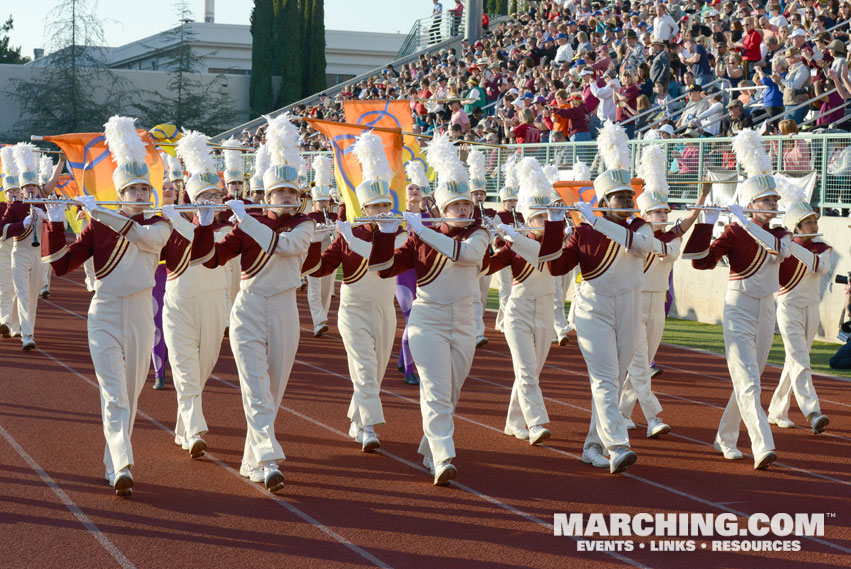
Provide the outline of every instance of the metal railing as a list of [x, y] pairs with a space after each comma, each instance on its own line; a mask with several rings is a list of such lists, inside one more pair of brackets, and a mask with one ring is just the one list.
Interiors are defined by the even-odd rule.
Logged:
[[444, 11], [442, 15], [436, 18], [430, 16], [416, 20], [397, 54], [395, 59], [400, 59], [409, 55], [440, 43], [446, 40], [465, 35], [465, 14], [457, 18], [452, 12]]
[[[815, 184], [812, 195], [812, 205], [822, 208], [851, 208], [851, 136], [847, 133], [827, 133], [762, 137], [776, 171], [791, 177], [802, 177], [815, 173]], [[629, 140], [634, 173], [639, 162], [642, 147], [648, 144], [661, 144], [666, 152], [668, 180], [670, 185], [669, 198], [670, 203], [690, 203], [696, 201], [701, 189], [701, 183], [714, 175], [722, 177], [738, 173], [740, 180], [744, 177], [738, 169], [732, 149], [733, 138], [712, 137], [695, 139]], [[496, 200], [503, 183], [502, 166], [509, 156], [519, 151], [521, 156], [533, 156], [544, 164], [556, 164], [560, 169], [569, 170], [577, 160], [585, 162], [595, 175], [603, 170], [595, 142], [511, 145], [503, 148], [482, 148], [486, 158], [488, 199]], [[332, 156], [329, 152], [313, 152], [303, 154], [308, 162], [308, 177], [312, 179], [311, 161], [318, 155]], [[246, 173], [253, 170], [253, 155], [246, 154]], [[219, 169], [223, 168], [222, 158], [217, 156]]]

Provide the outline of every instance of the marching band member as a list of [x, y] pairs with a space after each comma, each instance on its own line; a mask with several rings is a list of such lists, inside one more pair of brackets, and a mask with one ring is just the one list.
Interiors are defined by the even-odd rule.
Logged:
[[[499, 223], [516, 226], [523, 223], [523, 215], [517, 212], [517, 199], [519, 183], [516, 172], [518, 154], [514, 153], [508, 158], [503, 166], [504, 185], [499, 194], [500, 200], [503, 207], [502, 211], [498, 212]], [[510, 266], [499, 271], [492, 273], [497, 285], [499, 305], [495, 321], [495, 330], [504, 333], [505, 306], [511, 292], [512, 276]], [[496, 236], [493, 248], [498, 248], [504, 244], [500, 238]]]
[[165, 177], [172, 185], [176, 194], [174, 203], [179, 204], [186, 204], [188, 200], [185, 191], [185, 182], [183, 166], [178, 156], [164, 153], [164, 164], [166, 168]]
[[[457, 469], [451, 462], [455, 455], [453, 414], [465, 379], [471, 367], [476, 341], [475, 329], [469, 325], [474, 318], [473, 298], [479, 295], [478, 276], [490, 240], [488, 232], [476, 223], [453, 221], [443, 223], [437, 229], [425, 228], [418, 214], [406, 212], [404, 217], [413, 233], [401, 248], [394, 251], [395, 235], [381, 232], [375, 235], [369, 265], [372, 270], [379, 270], [382, 278], [389, 278], [411, 268], [417, 269], [417, 297], [412, 306], [409, 322], [410, 346], [420, 378], [420, 400], [424, 434], [419, 447], [425, 465], [433, 472], [435, 485], [444, 485], [457, 476]], [[437, 173], [439, 182], [434, 194], [437, 207], [443, 216], [454, 219], [469, 219], [473, 213], [472, 198], [469, 189], [469, 175], [447, 135], [439, 135], [433, 139], [427, 150], [428, 162]]]
[[[352, 228], [348, 223], [339, 222], [340, 234], [321, 255], [321, 261], [310, 274], [315, 275], [333, 275], [342, 264], [343, 274], [338, 315], [338, 328], [346, 349], [349, 371], [353, 386], [353, 394], [347, 415], [351, 422], [349, 436], [361, 444], [363, 452], [372, 452], [381, 446], [374, 427], [385, 423], [380, 397], [380, 389], [395, 338], [396, 314], [393, 300], [395, 285], [392, 279], [382, 279], [377, 272], [369, 270], [368, 262], [373, 242], [378, 231], [395, 234], [394, 248], [403, 246], [408, 235], [399, 228], [399, 218], [391, 218], [387, 221], [377, 221]], [[388, 215], [393, 205], [389, 187], [393, 175], [380, 137], [369, 131], [360, 136], [354, 145], [353, 151], [363, 171], [362, 181], [355, 190], [363, 215], [370, 217]], [[327, 195], [330, 181], [330, 162], [326, 171], [317, 170], [316, 185], [313, 189], [314, 196]]]
[[[14, 247], [14, 241], [0, 238], [0, 335], [4, 338], [21, 336], [17, 301], [12, 274], [12, 251]], [[18, 170], [14, 158], [14, 146], [6, 146], [0, 149], [0, 162], [2, 162], [2, 186], [7, 202], [0, 203], [0, 221], [4, 218], [7, 210], [13, 203], [22, 199], [18, 176]]]
[[[65, 164], [64, 155], [60, 160], [59, 164], [55, 168], [51, 158], [46, 153], [41, 155], [38, 166], [39, 178], [39, 183], [41, 187], [41, 195], [46, 198], [56, 198], [55, 186], [59, 176]], [[42, 298], [48, 298], [50, 294], [51, 266], [47, 263], [42, 263], [43, 281], [43, 285], [39, 295]]]
[[[229, 339], [238, 371], [247, 426], [247, 432], [240, 474], [254, 481], [262, 481], [271, 493], [284, 487], [284, 478], [277, 464], [286, 458], [276, 437], [274, 422], [288, 381], [298, 346], [299, 320], [295, 291], [299, 285], [302, 266], [314, 233], [314, 222], [304, 214], [291, 214], [300, 207], [297, 168], [302, 162], [298, 149], [298, 131], [285, 114], [268, 119], [267, 146], [272, 157], [272, 165], [263, 175], [266, 203], [280, 207], [270, 208], [265, 215], [247, 215], [243, 201], [232, 199], [227, 202], [237, 220], [237, 225], [220, 243], [216, 243], [205, 266], [212, 268], [224, 265], [239, 254], [242, 271], [239, 291], [230, 313]], [[212, 240], [212, 228], [203, 237]]]
[[[647, 421], [647, 438], [656, 438], [670, 431], [670, 427], [657, 416], [663, 409], [651, 389], [651, 365], [660, 344], [665, 323], [665, 302], [673, 264], [680, 255], [682, 237], [694, 223], [700, 212], [695, 210], [685, 219], [670, 230], [664, 230], [671, 210], [667, 203], [668, 185], [666, 178], [666, 153], [659, 145], [648, 145], [643, 148], [637, 176], [644, 181], [644, 190], [636, 200], [642, 216], [652, 226], [654, 235], [653, 250], [648, 254], [644, 264], [644, 282], [641, 288], [641, 314], [635, 350], [621, 394], [619, 406], [629, 428], [633, 424], [630, 418], [637, 399]], [[704, 192], [696, 205], [702, 205], [708, 192]]]
[[[164, 390], [166, 385], [166, 370], [169, 360], [169, 350], [165, 339], [163, 323], [164, 319], [164, 298], [166, 291], [168, 275], [167, 261], [164, 257], [159, 262], [154, 275], [155, 283], [152, 293], [154, 312], [154, 342], [152, 352], [152, 365], [154, 373], [154, 381], [153, 390]], [[178, 197], [174, 185], [170, 180], [164, 179], [161, 194], [160, 206], [174, 205]], [[174, 216], [163, 215], [173, 222]]]
[[[413, 268], [396, 275], [396, 300], [405, 319], [405, 328], [401, 339], [398, 366], [399, 370], [404, 374], [404, 383], [411, 385], [419, 385], [419, 380], [415, 372], [415, 366], [409, 345], [409, 318], [412, 305], [416, 297], [417, 275]], [[420, 213], [422, 217], [430, 217], [428, 208], [425, 204], [426, 200], [432, 201], [430, 184], [422, 162], [418, 160], [411, 160], [405, 166], [407, 176], [412, 182], [406, 186], [406, 211], [413, 213]]]
[[[331, 272], [318, 276], [307, 275], [307, 297], [313, 323], [313, 337], [320, 337], [328, 331], [328, 313], [330, 306], [336, 274]], [[307, 215], [319, 225], [327, 226], [337, 220], [336, 214], [330, 211], [330, 202], [331, 160], [321, 156], [314, 159], [313, 166], [315, 174], [315, 184], [311, 191], [311, 198], [313, 205], [313, 211]], [[320, 243], [320, 250], [324, 251], [330, 246], [333, 238], [332, 232], [325, 232]]]
[[[530, 210], [531, 206], [542, 206], [558, 199], [544, 170], [535, 158], [527, 157], [520, 161], [517, 168], [520, 186], [518, 196], [521, 211], [532, 231], [522, 234], [509, 223], [501, 223], [497, 227], [511, 243], [500, 246], [489, 262], [489, 271], [496, 272], [506, 268], [512, 272], [513, 280], [505, 310], [504, 331], [511, 354], [515, 377], [510, 400], [504, 433], [536, 446], [551, 436], [550, 430], [545, 427], [549, 420], [540, 386], [539, 377], [550, 348], [553, 325], [553, 305], [554, 281], [547, 264], [538, 262], [547, 214], [546, 210]], [[551, 233], [550, 238], [557, 241], [548, 248], [557, 250], [562, 242], [560, 236]]]
[[779, 269], [780, 287], [778, 294], [777, 321], [784, 344], [786, 356], [780, 380], [768, 408], [768, 421], [782, 428], [790, 428], [795, 425], [788, 417], [792, 391], [814, 434], [821, 434], [829, 423], [829, 418], [821, 413], [819, 401], [813, 384], [809, 353], [819, 325], [820, 278], [832, 271], [832, 248], [824, 242], [814, 239], [814, 234], [818, 233], [819, 214], [812, 209], [804, 195], [791, 203], [781, 203], [786, 211], [783, 220], [784, 227], [792, 233], [791, 256], [782, 262]]
[[[719, 238], [711, 242], [712, 229], [721, 209], [704, 212], [704, 223], [696, 225], [683, 253], [683, 258], [690, 259], [697, 270], [713, 269], [722, 257], [727, 256], [730, 272], [724, 308], [723, 329], [728, 367], [732, 382], [733, 391], [721, 419], [714, 444], [727, 460], [741, 459], [743, 454], [736, 448], [741, 422], [745, 423], [751, 442], [755, 470], [767, 469], [777, 458], [770, 426], [760, 402], [760, 377], [766, 364], [775, 329], [775, 294], [779, 288], [779, 270], [781, 262], [789, 256], [790, 238], [783, 228], [769, 228], [769, 223], [777, 209], [778, 195], [774, 178], [771, 174], [772, 164], [757, 133], [750, 129], [744, 129], [734, 138], [733, 149], [748, 178], [738, 187], [738, 202], [725, 206], [740, 222], [728, 225]], [[759, 211], [748, 220], [740, 203]]]
[[[252, 202], [243, 198], [244, 181], [245, 177], [243, 156], [241, 151], [234, 149], [243, 147], [235, 138], [231, 137], [221, 144], [228, 149], [223, 150], [225, 165], [224, 177], [226, 186], [226, 200], [237, 199], [247, 204]], [[228, 281], [228, 314], [230, 312], [241, 285], [241, 261], [238, 256], [233, 258], [225, 268]], [[227, 212], [220, 212], [219, 221], [225, 221], [233, 226], [232, 216]], [[270, 162], [267, 150], [266, 156], [261, 158], [258, 150], [256, 160], [265, 162], [267, 169]]]
[[[602, 217], [596, 217], [590, 204], [581, 201], [575, 204], [585, 222], [571, 232], [565, 247], [552, 251], [542, 247], [540, 261], [550, 261], [550, 270], [554, 275], [565, 274], [579, 264], [583, 278], [574, 300], [577, 339], [588, 369], [592, 395], [592, 417], [581, 460], [601, 468], [608, 467], [612, 474], [621, 472], [636, 461], [637, 456], [630, 448], [625, 421], [618, 408], [618, 401], [628, 367], [634, 353], [639, 327], [644, 260], [653, 247], [653, 236], [649, 225], [640, 218], [628, 221], [634, 206], [634, 191], [630, 184], [630, 154], [625, 132], [621, 127], [608, 122], [598, 134], [598, 148], [608, 169], [594, 179], [594, 185], [598, 206], [612, 208]], [[546, 226], [543, 243], [561, 242], [564, 227], [563, 212], [550, 210], [550, 222]], [[604, 450], [609, 453], [610, 459], [605, 459]]]
[[[484, 208], [486, 197], [486, 178], [485, 163], [486, 159], [482, 152], [474, 148], [468, 153], [467, 162], [469, 169], [470, 191], [473, 203], [473, 217], [487, 228], [492, 227], [496, 216], [496, 211], [491, 208]], [[486, 336], [483, 318], [486, 307], [490, 286], [491, 276], [485, 271], [478, 281], [479, 289], [479, 295], [473, 299], [474, 319], [476, 330], [476, 348], [486, 345], [488, 341]]]
[[[192, 258], [188, 250], [181, 254], [178, 248], [165, 250], [172, 254], [163, 257], [168, 271], [163, 306], [163, 327], [165, 342], [171, 355], [170, 362], [177, 399], [177, 414], [174, 441], [195, 458], [201, 457], [208, 446], [203, 437], [209, 429], [203, 414], [202, 391], [217, 361], [228, 316], [226, 271], [223, 266], [211, 270], [201, 266], [202, 259]], [[177, 142], [177, 152], [190, 174], [185, 188], [190, 201], [197, 204], [221, 204], [223, 194], [213, 158], [209, 151], [208, 137], [196, 131], [189, 131]], [[230, 232], [231, 226], [215, 219], [213, 208], [204, 208], [191, 222], [174, 210], [173, 206], [165, 205], [162, 212], [175, 225], [171, 240], [182, 240], [193, 242], [197, 226], [210, 226], [217, 242]]]
[[[12, 277], [18, 308], [22, 338], [22, 350], [29, 351], [35, 349], [34, 333], [38, 301], [42, 287], [44, 275], [41, 263], [41, 257], [37, 239], [41, 235], [44, 212], [40, 206], [31, 206], [19, 201], [9, 205], [0, 222], [3, 239], [14, 239], [11, 261]], [[14, 147], [13, 155], [18, 171], [18, 178], [24, 199], [36, 199], [40, 197], [40, 189], [38, 177], [38, 165], [34, 146], [30, 143], [19, 143]]]
[[104, 136], [116, 166], [113, 179], [120, 201], [129, 202], [118, 211], [107, 210], [97, 205], [93, 196], [76, 198], [93, 219], [74, 243], [66, 246], [63, 205], [48, 205], [49, 230], [42, 246], [44, 256], [59, 277], [80, 266], [87, 259], [93, 256], [96, 273], [95, 291], [88, 313], [88, 334], [90, 351], [100, 389], [103, 425], [106, 442], [104, 456], [107, 480], [119, 496], [132, 495], [133, 479], [130, 469], [135, 463], [130, 440], [137, 408], [137, 402], [151, 362], [150, 357], [154, 337], [151, 295], [157, 261], [172, 232], [171, 223], [159, 216], [147, 218], [142, 213], [152, 196], [150, 175], [146, 162], [146, 149], [134, 126], [135, 119], [113, 116], [105, 125]]
[[265, 144], [260, 144], [255, 153], [254, 173], [250, 179], [251, 201], [255, 204], [260, 204], [264, 203], [265, 190], [263, 184], [263, 173], [269, 168], [270, 162], [270, 156]]

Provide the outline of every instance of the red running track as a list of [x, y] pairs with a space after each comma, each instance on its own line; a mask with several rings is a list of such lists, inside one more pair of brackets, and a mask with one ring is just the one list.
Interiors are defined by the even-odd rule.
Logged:
[[[0, 567], [138, 567], [203, 566], [212, 568], [323, 567], [465, 568], [478, 567], [723, 567], [774, 568], [847, 567], [851, 552], [851, 461], [848, 457], [851, 411], [845, 381], [818, 376], [815, 383], [831, 423], [826, 435], [813, 436], [807, 429], [774, 430], [780, 460], [766, 472], [754, 472], [744, 431], [740, 441], [744, 461], [725, 461], [709, 445], [730, 391], [724, 358], [664, 345], [657, 359], [666, 372], [653, 382], [674, 432], [658, 440], [646, 439], [641, 425], [631, 436], [640, 460], [624, 475], [613, 476], [578, 461], [588, 422], [590, 398], [583, 360], [575, 345], [552, 349], [542, 379], [554, 437], [540, 449], [501, 434], [513, 377], [508, 349], [501, 335], [490, 330], [490, 344], [478, 351], [458, 407], [456, 430], [458, 478], [449, 488], [434, 488], [415, 451], [422, 433], [417, 388], [405, 385], [391, 361], [382, 394], [387, 424], [379, 428], [383, 447], [377, 454], [364, 454], [347, 436], [346, 412], [351, 392], [343, 347], [336, 331], [314, 340], [304, 293], [299, 294], [302, 342], [275, 429], [289, 458], [281, 466], [288, 485], [275, 496], [238, 476], [245, 431], [236, 371], [227, 341], [203, 399], [209, 427], [207, 456], [196, 461], [174, 444], [171, 431], [176, 413], [175, 391], [143, 390], [133, 437], [136, 485], [132, 499], [118, 499], [102, 479], [103, 439], [98, 395], [86, 341], [85, 320], [89, 299], [78, 276], [54, 278], [51, 299], [40, 302], [36, 352], [23, 353], [17, 338], [0, 341]], [[798, 537], [801, 552], [743, 553], [711, 551], [712, 539], [695, 539], [695, 552], [651, 552], [654, 538], [601, 538], [605, 543], [633, 539], [633, 551], [582, 552], [576, 539], [553, 536], [553, 513], [734, 513], [742, 527], [752, 513], [826, 513], [824, 537]], [[763, 405], [767, 404], [780, 372], [769, 367], [764, 378]]]

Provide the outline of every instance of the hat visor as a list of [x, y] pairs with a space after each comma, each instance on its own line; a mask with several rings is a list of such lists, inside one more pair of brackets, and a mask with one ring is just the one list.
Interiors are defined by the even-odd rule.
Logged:
[[143, 184], [148, 186], [153, 191], [153, 186], [148, 178], [140, 177], [136, 177], [128, 180], [123, 183], [117, 190], [119, 193], [123, 191], [128, 187], [137, 184]]
[[759, 199], [770, 197], [775, 197], [779, 199], [781, 197], [778, 192], [774, 189], [767, 189], [752, 197], [750, 201], [753, 202]]
[[208, 184], [200, 187], [190, 195], [191, 202], [195, 202], [198, 196], [203, 193], [209, 191], [215, 191], [220, 194], [222, 193], [221, 188], [212, 184]]
[[267, 195], [273, 191], [276, 190], [291, 189], [297, 192], [299, 191], [298, 185], [294, 182], [288, 182], [283, 181], [276, 183], [265, 189]]
[[669, 205], [661, 202], [658, 202], [646, 208], [642, 208], [642, 213], [648, 213], [654, 211], [665, 211], [669, 213], [672, 211]]
[[448, 206], [454, 203], [461, 201], [466, 201], [472, 203], [471, 196], [465, 195], [457, 196], [439, 205], [440, 211], [445, 211]]
[[394, 203], [392, 198], [390, 196], [386, 196], [382, 195], [383, 196], [378, 196], [371, 199], [365, 201], [360, 204], [362, 207], [370, 205], [375, 205], [387, 203], [392, 205]]
[[608, 198], [610, 196], [615, 193], [622, 191], [628, 191], [635, 195], [635, 191], [633, 187], [624, 184], [620, 184], [622, 185], [615, 186], [606, 190], [604, 197]]

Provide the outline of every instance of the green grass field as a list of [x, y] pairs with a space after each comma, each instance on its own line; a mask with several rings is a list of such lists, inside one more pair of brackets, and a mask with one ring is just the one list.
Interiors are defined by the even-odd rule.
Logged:
[[[706, 324], [688, 320], [668, 318], [666, 324], [662, 342], [669, 344], [703, 350], [724, 355], [724, 343], [721, 325]], [[815, 342], [811, 351], [811, 365], [814, 372], [843, 377], [851, 377], [851, 370], [837, 370], [830, 368], [828, 361], [838, 348], [839, 344], [819, 342]], [[769, 363], [783, 366], [785, 355], [781, 336], [777, 334], [774, 339], [773, 345], [769, 357]], [[488, 308], [496, 310], [498, 306], [498, 300], [496, 290], [491, 290], [488, 297]], [[565, 311], [569, 310], [570, 304], [566, 302]]]

